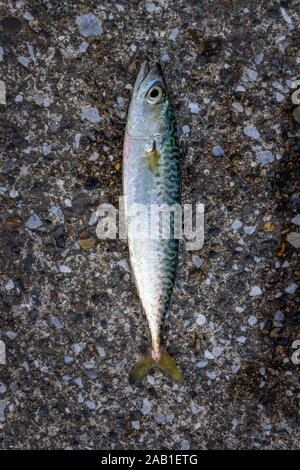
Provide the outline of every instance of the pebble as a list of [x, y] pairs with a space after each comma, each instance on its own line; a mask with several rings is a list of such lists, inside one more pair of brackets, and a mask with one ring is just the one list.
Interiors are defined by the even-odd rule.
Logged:
[[197, 317], [196, 322], [198, 326], [202, 326], [204, 325], [206, 321], [206, 317], [202, 314], [201, 314]]
[[190, 449], [190, 445], [188, 441], [187, 440], [183, 440], [181, 443], [181, 450], [188, 450]]
[[207, 361], [201, 361], [197, 363], [197, 367], [200, 368], [204, 368], [208, 363]]
[[247, 235], [251, 235], [253, 234], [255, 230], [255, 226], [246, 226], [245, 225], [244, 230]]
[[137, 430], [141, 429], [140, 428], [140, 422], [138, 421], [132, 421], [131, 423], [133, 428]]
[[3, 340], [0, 340], [0, 364], [5, 365], [6, 363], [6, 348], [5, 344]]
[[233, 108], [240, 112], [243, 112], [243, 108], [244, 109], [242, 105], [241, 104], [237, 102], [233, 102], [232, 105]]
[[235, 231], [236, 230], [240, 229], [243, 225], [243, 223], [239, 220], [237, 219], [233, 222], [232, 227]]
[[213, 146], [212, 152], [214, 156], [220, 156], [224, 154], [224, 151], [221, 146], [215, 146], [214, 148]]
[[251, 315], [248, 320], [248, 323], [253, 326], [257, 324], [258, 321], [256, 317], [252, 315]]
[[260, 135], [259, 131], [253, 126], [252, 127], [251, 125], [244, 128], [244, 134], [254, 139], [259, 139]]
[[196, 255], [195, 254], [192, 258], [194, 265], [198, 268], [200, 268], [203, 263], [202, 259], [198, 256]]
[[200, 110], [200, 109], [197, 103], [189, 103], [189, 105], [188, 105], [190, 109], [191, 113], [197, 114]]
[[165, 62], [170, 60], [170, 56], [168, 54], [164, 54], [161, 58], [161, 61]]
[[256, 55], [256, 57], [255, 61], [258, 66], [262, 61], [264, 56], [264, 55], [263, 53], [260, 53]]
[[205, 350], [205, 354], [204, 354], [206, 359], [214, 359], [214, 357], [212, 353], [207, 350]]
[[270, 162], [272, 162], [274, 161], [274, 157], [271, 151], [267, 150], [258, 155], [258, 159], [261, 164], [264, 165]]
[[10, 279], [5, 286], [5, 289], [9, 291], [13, 289], [14, 287], [14, 282]]
[[157, 413], [154, 418], [155, 418], [155, 421], [162, 424], [163, 422], [164, 424], [165, 419], [164, 415], [160, 413]]
[[290, 244], [296, 248], [299, 248], [300, 246], [300, 233], [298, 232], [290, 232], [287, 236], [287, 240]]
[[179, 32], [180, 31], [176, 28], [174, 28], [171, 32], [170, 36], [169, 37], [170, 40], [175, 40]]
[[5, 105], [6, 103], [6, 86], [4, 81], [0, 80], [0, 104]]
[[185, 134], [189, 133], [191, 129], [190, 128], [188, 125], [184, 125], [186, 126], [182, 126], [182, 132]]
[[251, 80], [256, 81], [257, 77], [258, 77], [258, 73], [254, 70], [248, 70], [248, 75]]
[[98, 110], [95, 108], [93, 108], [88, 106], [84, 106], [82, 109], [82, 117], [86, 119], [91, 123], [96, 123], [100, 122], [101, 119]]
[[222, 348], [216, 346], [216, 347], [213, 348], [213, 355], [216, 359], [217, 358], [221, 355], [223, 351]]
[[277, 102], [281, 102], [285, 99], [284, 95], [280, 94], [282, 93], [277, 92], [275, 96], [276, 96], [276, 100]]
[[42, 147], [43, 151], [43, 154], [46, 156], [50, 154], [51, 152], [51, 146], [45, 143], [44, 143]]
[[250, 296], [257, 296], [262, 294], [262, 291], [260, 287], [258, 286], [254, 286], [250, 291]]
[[7, 405], [6, 400], [0, 400], [0, 422], [4, 422], [6, 418], [5, 417], [5, 409]]
[[60, 268], [60, 272], [65, 273], [71, 273], [71, 268], [69, 268], [69, 267], [65, 265], [61, 265]]
[[98, 219], [98, 214], [96, 210], [95, 212], [93, 212], [91, 216], [89, 221], [89, 225], [91, 225], [91, 226], [96, 224]]
[[18, 62], [25, 67], [28, 67], [29, 65], [29, 59], [23, 56], [19, 56], [17, 59]]
[[300, 225], [300, 214], [296, 215], [291, 221], [293, 223], [297, 225]]
[[29, 229], [33, 230], [38, 228], [42, 226], [43, 224], [39, 218], [37, 214], [33, 213], [29, 218], [26, 223], [26, 225]]
[[87, 13], [76, 18], [76, 22], [79, 27], [80, 31], [81, 34], [85, 37], [99, 36], [101, 35], [103, 31], [102, 26], [100, 22], [96, 16], [91, 13]]
[[59, 320], [55, 317], [52, 317], [51, 319], [51, 323], [56, 327], [59, 329], [63, 328], [63, 326]]
[[152, 405], [151, 404], [147, 398], [143, 399], [143, 405], [141, 409], [141, 411], [143, 415], [147, 415], [151, 410], [152, 409]]
[[298, 285], [292, 282], [285, 290], [286, 293], [291, 294], [295, 293], [296, 289], [297, 291]]
[[238, 338], [237, 336], [237, 341], [242, 344], [244, 344], [246, 340], [246, 337], [244, 336], [239, 336]]

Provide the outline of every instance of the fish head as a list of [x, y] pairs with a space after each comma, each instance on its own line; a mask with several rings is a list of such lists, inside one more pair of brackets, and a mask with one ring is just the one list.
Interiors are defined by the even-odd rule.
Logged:
[[136, 80], [129, 109], [127, 123], [126, 133], [130, 136], [140, 138], [154, 138], [161, 135], [168, 130], [168, 122], [167, 115], [169, 104], [169, 98], [166, 85], [160, 66], [157, 64], [150, 68], [146, 60], [141, 66], [139, 73]]

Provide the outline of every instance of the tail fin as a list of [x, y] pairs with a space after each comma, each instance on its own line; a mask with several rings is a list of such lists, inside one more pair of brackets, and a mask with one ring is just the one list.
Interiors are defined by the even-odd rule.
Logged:
[[151, 354], [151, 350], [148, 350], [137, 363], [132, 370], [130, 374], [129, 380], [132, 385], [137, 381], [141, 380], [149, 371], [151, 369], [157, 367], [167, 375], [172, 378], [176, 381], [182, 383], [183, 379], [182, 374], [169, 354], [166, 349], [162, 349], [160, 357], [158, 360], [154, 360]]

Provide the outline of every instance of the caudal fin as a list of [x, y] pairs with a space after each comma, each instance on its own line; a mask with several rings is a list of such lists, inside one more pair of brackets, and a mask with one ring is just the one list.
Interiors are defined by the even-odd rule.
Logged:
[[151, 354], [151, 350], [148, 350], [137, 363], [132, 370], [129, 377], [129, 380], [132, 384], [140, 380], [148, 373], [150, 369], [158, 367], [162, 371], [167, 375], [172, 378], [176, 381], [182, 383], [183, 379], [182, 375], [179, 369], [176, 365], [174, 361], [166, 350], [162, 349], [160, 357], [158, 360], [154, 360]]

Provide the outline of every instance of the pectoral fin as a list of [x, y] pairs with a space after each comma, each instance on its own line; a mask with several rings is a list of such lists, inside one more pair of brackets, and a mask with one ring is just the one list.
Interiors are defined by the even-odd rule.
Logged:
[[146, 154], [147, 164], [150, 171], [156, 175], [160, 174], [159, 173], [160, 159], [160, 155], [156, 147], [155, 141], [153, 141], [151, 146], [149, 150], [148, 150]]

